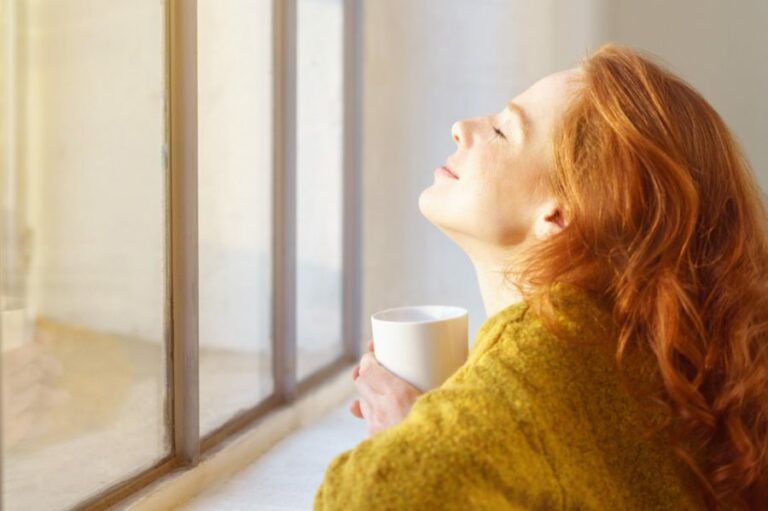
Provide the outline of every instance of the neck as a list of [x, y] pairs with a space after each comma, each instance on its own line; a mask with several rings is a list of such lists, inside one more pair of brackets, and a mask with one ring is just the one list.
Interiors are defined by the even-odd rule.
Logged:
[[477, 274], [478, 282], [487, 317], [490, 317], [500, 311], [510, 306], [521, 302], [523, 298], [516, 286], [513, 285], [514, 280], [505, 280], [504, 273], [514, 268], [497, 261], [477, 258], [471, 258]]
[[[487, 317], [489, 317], [510, 306], [521, 302], [523, 298], [515, 285], [514, 273], [518, 265], [515, 261], [520, 259], [520, 255], [525, 252], [526, 242], [520, 242], [513, 245], [501, 246], [501, 244], [491, 245], [449, 230], [443, 232], [460, 247], [470, 259], [476, 271], [480, 291]], [[509, 274], [505, 280], [505, 273]]]

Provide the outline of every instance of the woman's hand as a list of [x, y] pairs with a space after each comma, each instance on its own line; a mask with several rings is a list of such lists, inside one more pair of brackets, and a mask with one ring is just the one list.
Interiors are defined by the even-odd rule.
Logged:
[[402, 421], [405, 417], [415, 401], [422, 392], [407, 382], [396, 376], [378, 363], [375, 358], [373, 340], [370, 340], [368, 346], [369, 352], [362, 357], [359, 365], [353, 369], [353, 378], [361, 398], [353, 402], [350, 407], [351, 413], [357, 417], [367, 421], [368, 433], [372, 435]]

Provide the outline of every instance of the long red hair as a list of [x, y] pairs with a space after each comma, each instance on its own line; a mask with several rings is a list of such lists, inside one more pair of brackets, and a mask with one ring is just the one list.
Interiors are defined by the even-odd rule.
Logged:
[[574, 96], [553, 138], [554, 169], [544, 177], [564, 206], [569, 222], [564, 230], [531, 248], [516, 281], [529, 300], [551, 303], [546, 290], [558, 281], [592, 291], [610, 306], [619, 329], [616, 358], [620, 368], [628, 352], [645, 350], [654, 361], [652, 369], [658, 383], [641, 390], [651, 403], [658, 403], [664, 420], [653, 432], [666, 431], [675, 451], [699, 479], [707, 506], [713, 510], [728, 499], [754, 510], [768, 504], [768, 219], [762, 195], [746, 157], [720, 116], [691, 86], [640, 51], [609, 42], [582, 60], [584, 87]]

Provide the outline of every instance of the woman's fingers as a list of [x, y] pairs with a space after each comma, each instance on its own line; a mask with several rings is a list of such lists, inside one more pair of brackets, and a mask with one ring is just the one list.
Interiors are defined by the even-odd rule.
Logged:
[[[360, 368], [358, 364], [353, 370], [352, 376], [353, 380], [356, 380], [359, 375]], [[367, 346], [368, 352], [372, 353], [374, 352], [374, 348], [373, 339], [370, 339]]]
[[361, 413], [364, 419], [367, 421], [368, 425], [369, 435], [371, 432], [371, 422], [369, 418], [371, 417], [371, 406], [363, 399], [359, 401]]
[[360, 401], [358, 400], [354, 400], [351, 404], [349, 408], [351, 413], [356, 417], [359, 419], [363, 419], [363, 417], [360, 405]]
[[361, 411], [364, 419], [365, 419], [367, 428], [368, 436], [372, 436], [382, 429], [381, 425], [373, 418], [374, 412], [371, 406], [365, 400], [361, 400]]
[[374, 388], [367, 382], [366, 378], [356, 378], [355, 382], [358, 392], [362, 398], [363, 401], [367, 401], [369, 403], [376, 402], [380, 398], [380, 394], [374, 390]]
[[395, 375], [378, 363], [373, 353], [367, 353], [361, 358], [359, 374], [364, 376], [364, 378], [370, 387], [377, 391], [382, 392], [393, 389], [406, 382]]

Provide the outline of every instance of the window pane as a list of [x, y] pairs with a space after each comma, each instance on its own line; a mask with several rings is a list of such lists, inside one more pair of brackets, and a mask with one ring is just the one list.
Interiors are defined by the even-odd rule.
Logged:
[[199, 253], [201, 435], [205, 435], [234, 416], [237, 412], [254, 406], [273, 391], [271, 338], [272, 260], [272, 81], [272, 0], [232, 0], [225, 2], [203, 0], [198, 3], [199, 79]]
[[32, 1], [0, 0], [2, 9], [2, 148], [0, 152], [2, 192], [2, 346], [4, 457], [3, 496], [5, 509], [59, 510], [72, 508], [79, 502], [151, 466], [170, 454], [166, 393], [167, 263], [166, 62], [166, 19], [164, 3], [156, 0], [40, 0]]
[[343, 156], [342, 152], [343, 80], [343, 0], [298, 0], [297, 83], [297, 312], [298, 379], [302, 379], [343, 354], [342, 333], [342, 240]]

